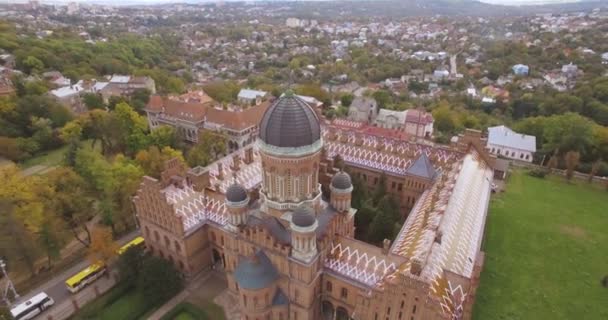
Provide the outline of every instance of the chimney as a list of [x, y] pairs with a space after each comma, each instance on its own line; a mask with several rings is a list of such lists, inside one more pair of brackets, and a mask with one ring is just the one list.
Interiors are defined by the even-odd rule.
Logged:
[[194, 190], [198, 192], [202, 192], [205, 188], [209, 186], [209, 171], [203, 167], [198, 166], [187, 171], [187, 179], [188, 183], [192, 186]]
[[244, 153], [244, 161], [246, 164], [250, 164], [253, 163], [253, 149], [254, 148], [250, 147], [246, 149]]
[[422, 271], [422, 262], [417, 258], [412, 258], [410, 270], [411, 274], [418, 276], [420, 276], [420, 275]]
[[234, 154], [233, 157], [233, 165], [232, 167], [233, 171], [238, 171], [240, 169], [240, 165], [241, 159], [239, 155], [240, 154]]
[[217, 170], [218, 172], [218, 176], [217, 174], [218, 179], [222, 180], [224, 176], [223, 168], [223, 164], [221, 162], [217, 164], [218, 170]]
[[387, 239], [384, 239], [383, 242], [383, 246], [382, 253], [386, 255], [390, 252], [389, 251], [391, 244], [391, 240]]

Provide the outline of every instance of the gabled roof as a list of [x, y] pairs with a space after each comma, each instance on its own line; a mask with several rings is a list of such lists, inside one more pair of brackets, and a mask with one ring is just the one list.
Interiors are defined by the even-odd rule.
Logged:
[[536, 137], [515, 132], [503, 125], [488, 128], [489, 135], [488, 136], [488, 144], [512, 148], [532, 152], [536, 152]]
[[422, 153], [410, 167], [406, 171], [406, 173], [420, 177], [428, 179], [433, 179], [437, 174], [436, 170], [425, 153]]
[[235, 270], [234, 273], [235, 278], [238, 284], [242, 288], [255, 290], [267, 287], [273, 282], [278, 279], [279, 275], [278, 272], [266, 254], [262, 250], [258, 250], [252, 257], [242, 257]]

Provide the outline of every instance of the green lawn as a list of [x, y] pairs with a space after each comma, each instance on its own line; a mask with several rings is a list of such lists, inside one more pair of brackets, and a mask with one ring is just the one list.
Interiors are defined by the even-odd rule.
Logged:
[[505, 193], [498, 195], [492, 200], [488, 217], [484, 247], [486, 258], [474, 312], [474, 319], [481, 320], [493, 319], [526, 320], [530, 319], [539, 320], [578, 319], [583, 320], [608, 319], [608, 289], [601, 286], [600, 280], [608, 274], [608, 192], [581, 182], [574, 184], [566, 183], [562, 177], [534, 178], [522, 172], [515, 172], [509, 179]]
[[94, 319], [97, 320], [128, 320], [145, 319], [145, 314], [151, 310], [153, 306], [146, 302], [142, 294], [134, 288], [119, 285], [113, 288], [101, 297], [88, 304], [75, 315], [71, 319], [76, 320]]
[[59, 165], [63, 162], [64, 156], [68, 149], [68, 145], [61, 147], [57, 149], [42, 153], [41, 154], [27, 160], [22, 163], [21, 166], [24, 169], [32, 167], [36, 165], [41, 165], [50, 167]]
[[201, 307], [195, 305], [188, 302], [183, 302], [179, 304], [162, 317], [161, 320], [226, 320], [223, 309], [219, 306], [211, 302], [205, 301]]

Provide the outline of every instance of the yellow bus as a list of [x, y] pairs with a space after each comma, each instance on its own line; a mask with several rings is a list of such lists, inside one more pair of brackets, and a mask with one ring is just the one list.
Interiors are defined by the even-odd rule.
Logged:
[[143, 237], [139, 236], [122, 246], [117, 250], [118, 255], [121, 255], [129, 249], [130, 247], [135, 246], [139, 246], [143, 245], [145, 241]]
[[93, 282], [100, 277], [106, 272], [106, 266], [102, 262], [98, 262], [89, 266], [75, 275], [66, 280], [66, 286], [68, 290], [72, 293], [76, 293], [82, 289], [87, 285]]

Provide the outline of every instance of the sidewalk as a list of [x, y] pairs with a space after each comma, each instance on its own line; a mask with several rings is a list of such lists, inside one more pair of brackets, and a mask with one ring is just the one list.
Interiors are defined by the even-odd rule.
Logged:
[[[209, 303], [216, 300], [222, 293], [227, 291], [225, 277], [217, 271], [209, 270], [205, 270], [187, 281], [187, 285], [185, 289], [172, 299], [155, 311], [147, 320], [159, 320], [163, 316], [174, 308], [179, 304], [186, 301], [203, 308], [205, 303]], [[228, 314], [226, 306], [220, 304], [220, 306], [224, 307], [224, 311]], [[227, 319], [237, 319], [239, 318], [227, 317]]]

